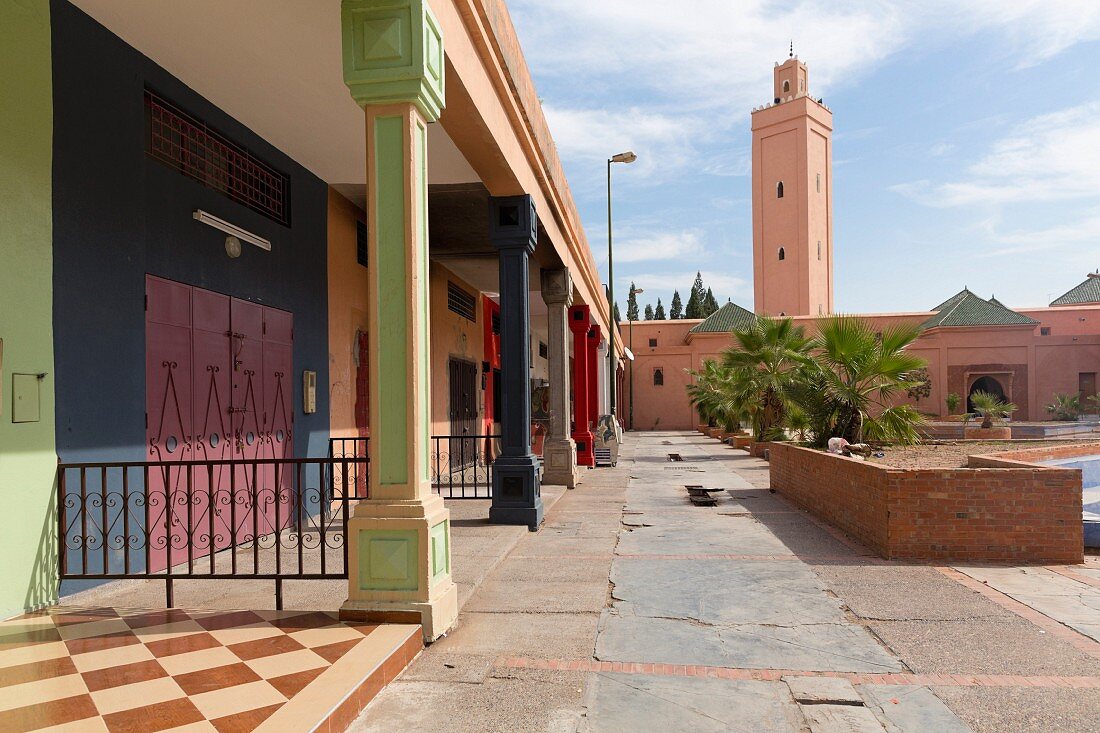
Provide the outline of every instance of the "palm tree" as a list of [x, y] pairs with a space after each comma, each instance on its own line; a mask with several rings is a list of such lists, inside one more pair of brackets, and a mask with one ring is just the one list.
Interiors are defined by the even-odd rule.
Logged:
[[966, 415], [965, 422], [978, 417], [982, 417], [981, 429], [992, 429], [995, 420], [1009, 417], [1018, 407], [1014, 404], [1003, 400], [997, 395], [979, 390], [970, 395], [970, 401], [974, 411]]
[[[920, 334], [919, 326], [902, 324], [877, 332], [866, 320], [845, 316], [836, 316], [820, 322], [818, 335], [811, 343], [814, 360], [810, 382], [819, 384], [813, 389], [822, 392], [818, 400], [833, 417], [832, 426], [822, 426], [835, 436], [842, 437], [852, 443], [860, 443], [865, 439], [911, 443], [919, 441], [917, 428], [924, 420], [911, 405], [892, 403], [919, 382], [919, 370], [925, 366], [924, 360], [905, 350]], [[830, 436], [816, 436], [818, 443]]]
[[690, 403], [695, 407], [704, 423], [719, 425], [728, 432], [739, 429], [743, 414], [732, 408], [725, 394], [728, 376], [715, 360], [705, 360], [700, 371], [687, 370], [694, 380], [686, 387]]
[[722, 369], [729, 375], [724, 385], [724, 409], [747, 415], [753, 425], [754, 439], [758, 441], [771, 440], [783, 437], [785, 420], [793, 404], [791, 394], [798, 380], [799, 371], [810, 361], [807, 351], [809, 342], [802, 327], [796, 327], [790, 318], [776, 319], [761, 316], [745, 329], [733, 331], [735, 345], [722, 353]]
[[1047, 405], [1045, 409], [1052, 414], [1053, 419], [1059, 421], [1073, 421], [1079, 418], [1081, 411], [1081, 403], [1080, 396], [1076, 394], [1068, 394], [1056, 393], [1051, 404]]

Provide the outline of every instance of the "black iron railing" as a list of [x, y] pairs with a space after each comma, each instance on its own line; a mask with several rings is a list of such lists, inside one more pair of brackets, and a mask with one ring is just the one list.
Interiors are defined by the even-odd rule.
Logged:
[[429, 471], [433, 489], [446, 499], [491, 499], [492, 489], [493, 460], [499, 451], [500, 435], [431, 435]]
[[345, 489], [358, 486], [357, 476], [366, 476], [366, 458], [340, 456], [320, 459], [263, 459], [232, 461], [131, 462], [59, 464], [58, 477], [59, 568], [61, 580], [164, 579], [167, 605], [172, 607], [174, 579], [274, 579], [277, 608], [281, 608], [283, 579], [337, 579], [348, 577], [346, 531], [350, 501], [359, 498]]
[[352, 499], [367, 498], [369, 485], [368, 474], [369, 463], [368, 450], [369, 437], [329, 437], [329, 457], [333, 459], [358, 459], [355, 463], [351, 464], [346, 484], [343, 481], [344, 477], [337, 472], [332, 476], [334, 484], [332, 490], [333, 496], [342, 496]]

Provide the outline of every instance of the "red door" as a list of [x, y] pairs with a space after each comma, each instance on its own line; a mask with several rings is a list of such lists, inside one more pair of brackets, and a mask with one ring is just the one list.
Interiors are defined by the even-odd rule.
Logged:
[[236, 466], [167, 467], [150, 472], [146, 516], [150, 547], [150, 570], [156, 571], [208, 555], [210, 551], [250, 542], [288, 525], [292, 512], [292, 476], [276, 475], [276, 466], [255, 464], [256, 459], [292, 457], [292, 317], [289, 313], [151, 276], [147, 278], [147, 396], [149, 461], [242, 461]]

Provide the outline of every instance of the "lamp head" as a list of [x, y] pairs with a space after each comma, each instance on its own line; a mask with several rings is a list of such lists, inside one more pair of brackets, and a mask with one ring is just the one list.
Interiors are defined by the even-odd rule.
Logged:
[[623, 163], [632, 163], [636, 161], [637, 157], [635, 153], [631, 151], [627, 151], [615, 155], [610, 158], [610, 162]]

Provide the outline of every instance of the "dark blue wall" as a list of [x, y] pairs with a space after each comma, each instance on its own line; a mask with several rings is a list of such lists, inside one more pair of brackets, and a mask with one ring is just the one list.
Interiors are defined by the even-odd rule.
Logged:
[[[298, 456], [327, 454], [328, 419], [327, 276], [327, 185], [66, 1], [52, 0], [54, 119], [54, 299], [57, 448], [62, 461], [145, 460], [145, 274], [149, 273], [293, 312], [294, 318], [295, 451]], [[291, 227], [282, 226], [144, 155], [144, 89], [148, 86], [291, 177]], [[224, 234], [191, 218], [198, 207], [273, 241], [271, 253], [243, 242], [241, 257], [231, 260], [224, 252]], [[301, 372], [307, 368], [318, 372], [317, 412], [308, 416], [301, 411]]]

